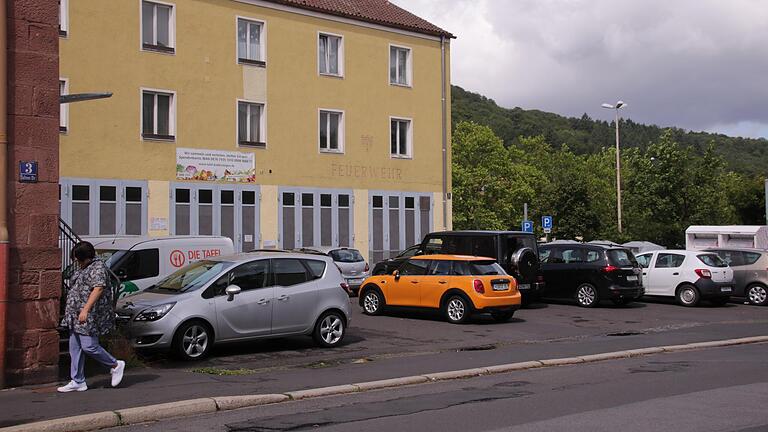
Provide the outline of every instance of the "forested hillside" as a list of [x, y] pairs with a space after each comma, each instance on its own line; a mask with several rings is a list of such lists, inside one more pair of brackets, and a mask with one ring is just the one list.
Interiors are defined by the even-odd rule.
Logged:
[[763, 170], [766, 165], [766, 140], [738, 139], [706, 133], [690, 133], [677, 129], [666, 129], [627, 122], [622, 135], [622, 158], [623, 232], [617, 230], [614, 135], [611, 124], [586, 118], [574, 119], [543, 112], [500, 108], [490, 99], [453, 87], [453, 217], [455, 229], [520, 229], [523, 203], [529, 203], [529, 218], [535, 222], [537, 233], [542, 234], [538, 222], [543, 215], [554, 215], [553, 237], [563, 239], [606, 239], [616, 241], [647, 240], [670, 247], [684, 247], [684, 232], [689, 225], [764, 224]]
[[[463, 121], [470, 121], [490, 127], [503, 141], [506, 146], [518, 144], [520, 137], [542, 136], [549, 145], [556, 147], [566, 144], [575, 154], [595, 154], [603, 148], [615, 145], [615, 130], [612, 122], [594, 120], [585, 114], [580, 118], [571, 118], [536, 110], [524, 110], [520, 108], [504, 108], [499, 106], [492, 100], [481, 95], [467, 91], [457, 86], [452, 86], [452, 115], [454, 126]], [[723, 157], [730, 170], [746, 174], [766, 174], [768, 166], [768, 139], [758, 139], [736, 138], [723, 135], [703, 132], [689, 132], [675, 128], [662, 128], [652, 125], [639, 124], [627, 119], [621, 119], [621, 148], [636, 147], [645, 150], [652, 142], [657, 142], [665, 131], [669, 131], [673, 140], [684, 147], [690, 147], [702, 155], [710, 143], [714, 144], [715, 152]], [[606, 117], [613, 114], [606, 112]]]

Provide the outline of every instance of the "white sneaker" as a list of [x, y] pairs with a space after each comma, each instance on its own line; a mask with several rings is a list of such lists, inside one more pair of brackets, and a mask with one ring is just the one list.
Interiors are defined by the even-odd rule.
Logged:
[[125, 362], [121, 360], [117, 360], [117, 366], [110, 370], [111, 376], [112, 374], [111, 383], [112, 387], [115, 387], [119, 385], [123, 378], [124, 371], [125, 367]]
[[71, 392], [75, 391], [80, 392], [88, 390], [88, 388], [85, 382], [81, 383], [77, 383], [73, 380], [64, 386], [57, 388], [57, 391], [63, 393]]

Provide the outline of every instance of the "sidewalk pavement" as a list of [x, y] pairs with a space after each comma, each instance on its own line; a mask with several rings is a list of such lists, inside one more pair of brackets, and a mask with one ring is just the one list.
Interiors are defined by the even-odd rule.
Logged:
[[[128, 370], [120, 387], [111, 389], [108, 374], [91, 377], [88, 382], [89, 390], [85, 392], [62, 394], [56, 392], [56, 385], [0, 390], [0, 427], [83, 414], [210, 397], [263, 394], [282, 394], [293, 391], [443, 372], [546, 359], [559, 359], [658, 346], [683, 344], [729, 338], [724, 335], [710, 335], [690, 329], [671, 333], [634, 335], [622, 337], [595, 337], [555, 342], [521, 342], [480, 351], [470, 350], [455, 350], [443, 352], [407, 353], [402, 356], [390, 355], [377, 357], [364, 361], [351, 357], [330, 362], [334, 366], [326, 367], [317, 363], [280, 369], [256, 371], [242, 375], [214, 375], [197, 371], [194, 363], [178, 369], [142, 368]], [[766, 334], [765, 326], [733, 328], [730, 337], [760, 336]], [[264, 368], [281, 366], [273, 364], [263, 364]], [[247, 366], [230, 365], [230, 369]]]

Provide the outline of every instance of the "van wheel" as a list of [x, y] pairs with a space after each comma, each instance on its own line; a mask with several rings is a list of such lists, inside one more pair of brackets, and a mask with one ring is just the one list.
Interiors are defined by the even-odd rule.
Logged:
[[346, 333], [345, 323], [344, 319], [340, 313], [335, 311], [331, 311], [323, 314], [316, 323], [313, 335], [315, 342], [322, 347], [326, 347], [326, 348], [338, 346], [342, 341]]
[[443, 312], [448, 322], [455, 324], [465, 323], [468, 319], [470, 308], [466, 299], [458, 295], [453, 295], [447, 299], [443, 307]]
[[361, 305], [365, 314], [373, 316], [381, 314], [381, 312], [384, 306], [384, 299], [380, 292], [376, 289], [372, 288], [366, 288], [363, 292], [362, 296]]
[[693, 285], [685, 284], [678, 288], [676, 295], [677, 302], [682, 306], [691, 307], [697, 306], [700, 300], [700, 295], [697, 289]]
[[579, 285], [576, 291], [576, 299], [579, 306], [589, 308], [596, 306], [599, 302], [596, 288], [592, 285], [588, 283], [584, 283]]
[[747, 297], [749, 302], [754, 305], [763, 306], [768, 304], [768, 292], [765, 286], [755, 284], [748, 287], [747, 292]]
[[193, 361], [202, 359], [209, 354], [214, 342], [213, 332], [208, 325], [200, 321], [188, 321], [181, 325], [175, 334], [172, 345], [172, 349], [175, 355], [181, 359], [187, 361]]

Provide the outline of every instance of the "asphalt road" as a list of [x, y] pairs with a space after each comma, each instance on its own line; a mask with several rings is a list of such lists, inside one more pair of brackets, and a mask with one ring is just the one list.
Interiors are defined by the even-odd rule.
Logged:
[[[450, 325], [435, 313], [400, 312], [374, 317], [363, 316], [356, 305], [350, 329], [344, 345], [333, 349], [318, 349], [309, 337], [302, 337], [228, 345], [216, 348], [209, 359], [194, 364], [174, 361], [161, 354], [148, 357], [145, 367], [129, 369], [120, 388], [110, 389], [107, 375], [88, 376], [88, 392], [62, 395], [55, 393], [55, 386], [0, 390], [0, 427], [44, 419], [202, 397], [281, 392], [522, 361], [582, 355], [636, 348], [735, 338], [768, 334], [768, 308], [736, 304], [720, 307], [683, 308], [670, 301], [654, 301], [623, 307], [607, 305], [593, 309], [580, 308], [571, 303], [538, 304], [518, 312], [510, 322], [501, 324], [482, 317], [467, 325]], [[235, 375], [219, 375], [233, 369], [241, 370]]]
[[127, 427], [110, 429], [116, 431], [222, 431], [235, 432], [268, 431], [414, 431], [437, 430], [445, 432], [488, 431], [500, 430], [518, 432], [548, 431], [591, 432], [597, 431], [754, 432], [768, 430], [768, 345], [764, 344], [684, 352], [569, 366], [537, 369], [468, 379], [286, 403]]

